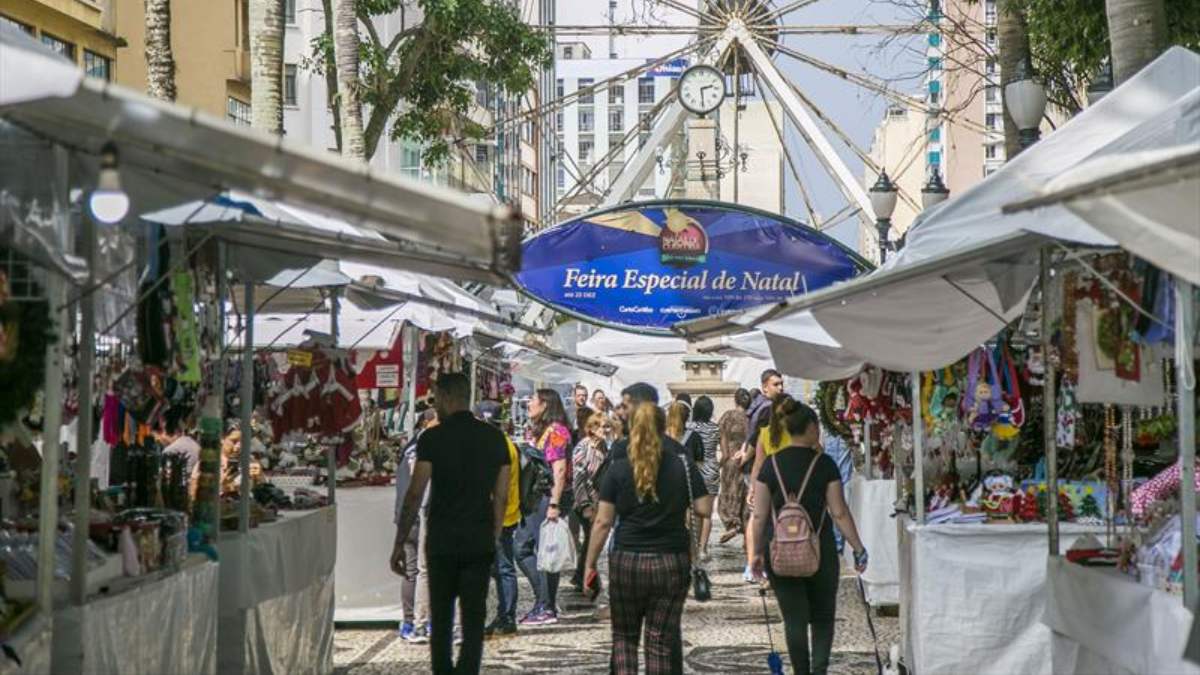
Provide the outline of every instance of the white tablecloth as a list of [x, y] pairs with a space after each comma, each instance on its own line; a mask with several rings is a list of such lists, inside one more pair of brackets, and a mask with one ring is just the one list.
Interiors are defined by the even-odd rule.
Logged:
[[51, 655], [52, 651], [50, 625], [50, 621], [41, 616], [35, 616], [27, 621], [3, 643], [12, 649], [21, 664], [7, 656], [0, 655], [0, 675], [39, 675], [51, 672]]
[[[871, 606], [894, 605], [899, 604], [899, 578], [897, 524], [892, 515], [896, 498], [894, 480], [868, 480], [856, 474], [846, 486], [846, 498], [857, 528], [870, 557], [867, 571], [862, 576], [868, 601]], [[847, 545], [843, 551], [847, 561], [853, 565], [853, 552]]]
[[[1045, 603], [1046, 562], [1048, 558], [1047, 525], [951, 524], [921, 526], [908, 521], [901, 535], [901, 571], [902, 627], [905, 632], [906, 661], [912, 671], [924, 675], [972, 673], [976, 675], [1051, 675], [1050, 631], [1041, 621]], [[1064, 523], [1060, 529], [1063, 551], [1086, 532], [1102, 533], [1104, 529]]]
[[402, 617], [401, 594], [401, 578], [390, 571], [389, 562], [395, 532], [394, 519], [395, 487], [380, 487], [339, 488], [337, 493], [338, 507], [338, 552], [335, 570], [336, 590], [335, 620], [339, 622], [366, 622], [397, 621]]
[[1200, 675], [1200, 667], [1183, 660], [1182, 656], [1194, 616], [1182, 605], [1182, 598], [1142, 585], [1112, 569], [1088, 568], [1057, 558], [1048, 561], [1049, 596], [1043, 621], [1052, 631], [1053, 670], [1056, 675], [1132, 675], [1146, 673], [1181, 675]]
[[219, 653], [219, 673], [330, 673], [333, 668], [333, 569], [335, 563], [337, 528], [335, 507], [327, 507], [310, 512], [288, 513], [280, 520], [252, 530], [245, 536], [235, 533], [222, 533], [218, 548], [221, 555]]
[[189, 674], [213, 674], [217, 672], [217, 632], [218, 563], [193, 557], [179, 572], [140, 583], [110, 596], [100, 596], [79, 607], [67, 607], [54, 612], [54, 672], [106, 675], [116, 673], [132, 675]]

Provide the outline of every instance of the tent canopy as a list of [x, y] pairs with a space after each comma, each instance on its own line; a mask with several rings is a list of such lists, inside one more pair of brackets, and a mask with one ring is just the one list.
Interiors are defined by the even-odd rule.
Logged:
[[[908, 245], [878, 271], [832, 288], [747, 313], [679, 325], [680, 332], [693, 338], [763, 328], [779, 363], [807, 378], [863, 362], [901, 371], [938, 368], [957, 360], [1022, 314], [1037, 275], [1036, 249], [1046, 236], [1092, 245], [1113, 246], [1117, 241], [1093, 228], [1065, 207], [1053, 207], [1034, 212], [1002, 214], [1002, 207], [1018, 198], [1035, 196], [1045, 184], [1084, 161], [1111, 141], [1145, 122], [1192, 93], [1200, 84], [1200, 56], [1184, 48], [1172, 48], [1119, 88], [1013, 159], [979, 184], [920, 216], [907, 235]], [[804, 332], [805, 324], [815, 321], [840, 349], [836, 353], [809, 348], [820, 340], [795, 347], [790, 364], [777, 349]]]
[[[355, 229], [375, 232], [364, 237], [343, 233], [295, 231], [285, 225], [270, 231], [244, 223], [232, 229], [239, 242], [277, 251], [281, 246], [304, 247], [332, 256], [333, 249], [368, 256], [373, 249], [380, 262], [399, 258], [412, 267], [424, 261], [424, 271], [454, 278], [500, 283], [519, 265], [520, 221], [510, 208], [483, 204], [453, 191], [372, 170], [369, 166], [307, 147], [301, 143], [239, 126], [190, 108], [155, 100], [111, 83], [83, 77], [76, 68], [17, 29], [0, 25], [0, 117], [41, 139], [65, 147], [82, 158], [72, 170], [71, 183], [86, 190], [95, 185], [96, 158], [104, 145], [111, 142], [119, 149], [122, 183], [131, 200], [135, 214], [236, 189], [346, 220]], [[4, 143], [0, 153], [14, 158]], [[15, 163], [38, 157], [15, 157]]]

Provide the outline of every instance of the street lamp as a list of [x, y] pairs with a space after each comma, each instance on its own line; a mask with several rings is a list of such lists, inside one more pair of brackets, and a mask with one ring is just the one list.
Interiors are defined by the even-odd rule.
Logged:
[[897, 203], [897, 189], [884, 170], [880, 174], [877, 181], [869, 190], [869, 196], [872, 208], [876, 217], [876, 226], [879, 240], [880, 254], [880, 265], [885, 261], [888, 244], [888, 236], [891, 226], [891, 219]]
[[1019, 130], [1019, 144], [1021, 149], [1027, 148], [1039, 139], [1039, 127], [1047, 105], [1047, 100], [1044, 85], [1035, 79], [1036, 74], [1029, 60], [1024, 59], [1018, 62], [1014, 76], [1004, 87], [1004, 103], [1011, 117]]
[[944, 202], [949, 197], [949, 191], [943, 181], [938, 167], [934, 165], [928, 181], [921, 191], [922, 205], [923, 210]]

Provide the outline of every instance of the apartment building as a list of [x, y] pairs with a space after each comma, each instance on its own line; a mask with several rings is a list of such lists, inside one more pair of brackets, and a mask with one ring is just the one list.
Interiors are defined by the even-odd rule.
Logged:
[[113, 81], [119, 46], [123, 45], [113, 26], [114, 16], [106, 3], [87, 0], [5, 0], [0, 6], [0, 22], [18, 28], [58, 53], [74, 62], [90, 76]]
[[[244, 125], [250, 125], [249, 0], [171, 2], [171, 44], [175, 63], [176, 101]], [[118, 53], [115, 82], [142, 92], [147, 90], [147, 68], [145, 56], [145, 0], [108, 0], [116, 35], [124, 42]], [[92, 4], [81, 0], [74, 0], [75, 4]]]

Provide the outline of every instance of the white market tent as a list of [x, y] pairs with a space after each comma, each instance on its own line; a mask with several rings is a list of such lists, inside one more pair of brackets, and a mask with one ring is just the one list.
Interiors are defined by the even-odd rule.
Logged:
[[1180, 102], [1200, 85], [1200, 56], [1184, 48], [1172, 48], [1130, 80], [966, 192], [923, 214], [909, 231], [907, 246], [882, 268], [870, 275], [789, 301], [736, 314], [679, 324], [677, 331], [693, 340], [758, 328], [766, 332], [777, 361], [793, 374], [814, 378], [852, 371], [864, 362], [897, 371], [929, 370], [954, 362], [1023, 313], [1037, 274], [1036, 248], [1048, 236], [1088, 245], [1113, 246], [1117, 241], [1089, 225], [1063, 206], [1056, 206], [1034, 212], [1001, 213], [1007, 203], [1037, 195], [1044, 185], [1084, 161], [1111, 141]]

